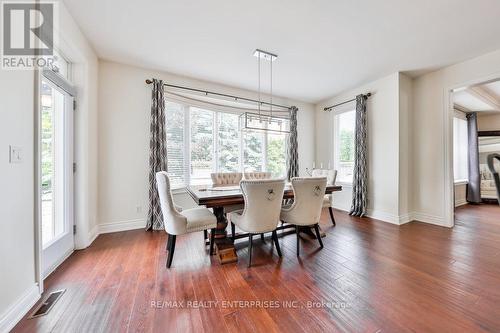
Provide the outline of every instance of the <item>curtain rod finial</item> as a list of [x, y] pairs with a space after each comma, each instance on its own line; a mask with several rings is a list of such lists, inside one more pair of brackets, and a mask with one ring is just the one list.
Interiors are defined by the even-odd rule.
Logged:
[[151, 84], [153, 81], [149, 79], [146, 79], [145, 82], [147, 84]]

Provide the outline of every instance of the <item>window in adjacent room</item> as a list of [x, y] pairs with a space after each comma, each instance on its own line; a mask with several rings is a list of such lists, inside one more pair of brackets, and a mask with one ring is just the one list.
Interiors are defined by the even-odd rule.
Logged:
[[353, 179], [354, 159], [354, 153], [355, 117], [355, 110], [350, 110], [338, 113], [334, 115], [334, 120], [335, 136], [334, 140], [335, 144], [334, 155], [334, 168], [338, 171], [337, 178], [337, 182], [351, 184]]
[[467, 121], [465, 117], [461, 117], [455, 116], [453, 120], [453, 135], [454, 177], [454, 182], [466, 182], [468, 179], [468, 140]]

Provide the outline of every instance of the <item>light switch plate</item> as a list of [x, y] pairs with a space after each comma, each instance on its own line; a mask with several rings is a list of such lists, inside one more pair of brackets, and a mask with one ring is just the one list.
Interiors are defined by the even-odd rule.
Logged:
[[11, 146], [13, 145], [9, 146], [10, 149], [9, 154], [9, 162], [12, 163], [22, 163], [23, 161], [23, 152], [22, 147], [16, 146]]

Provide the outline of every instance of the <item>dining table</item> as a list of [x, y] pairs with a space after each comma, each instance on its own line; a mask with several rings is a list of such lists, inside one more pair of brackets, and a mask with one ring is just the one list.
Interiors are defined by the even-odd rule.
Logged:
[[[204, 206], [212, 209], [217, 219], [217, 225], [215, 229], [215, 244], [216, 254], [221, 264], [236, 262], [238, 258], [232, 237], [228, 237], [227, 231], [228, 221], [225, 212], [225, 207], [237, 205], [244, 205], [244, 198], [239, 186], [224, 186], [202, 185], [192, 185], [187, 187], [187, 192], [198, 206]], [[294, 192], [290, 183], [286, 183], [284, 191], [283, 200], [294, 199]], [[338, 185], [327, 185], [325, 189], [325, 194], [329, 194], [342, 190], [342, 186]], [[245, 237], [245, 235], [236, 235], [235, 239]], [[283, 226], [279, 228], [287, 228]]]

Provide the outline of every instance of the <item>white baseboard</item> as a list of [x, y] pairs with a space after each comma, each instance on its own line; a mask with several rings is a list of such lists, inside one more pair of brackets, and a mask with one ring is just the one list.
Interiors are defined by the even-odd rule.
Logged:
[[88, 243], [87, 247], [91, 245], [98, 236], [99, 234], [99, 225], [95, 225], [89, 232], [88, 237]]
[[380, 211], [373, 210], [368, 208], [367, 212], [367, 216], [374, 219], [393, 224], [398, 225], [400, 224], [399, 220], [400, 220], [399, 216], [392, 214]]
[[414, 219], [413, 217], [413, 213], [411, 212], [409, 213], [403, 214], [399, 216], [399, 224], [402, 225], [410, 222]]
[[3, 313], [0, 316], [0, 333], [6, 333], [10, 331], [35, 304], [40, 298], [40, 294], [38, 284], [34, 284]]
[[144, 219], [136, 219], [134, 220], [129, 220], [125, 221], [113, 222], [101, 224], [96, 225], [88, 234], [88, 242], [86, 247], [90, 246], [100, 234], [110, 233], [145, 228], [146, 223]]
[[441, 226], [448, 227], [445, 223], [445, 221], [443, 217], [420, 212], [412, 212], [412, 220], [431, 224]]
[[[367, 212], [367, 217], [368, 217], [392, 224], [399, 225], [407, 223], [411, 221], [412, 220], [411, 215], [410, 213], [399, 216], [371, 209], [370, 208]], [[350, 207], [336, 205], [335, 204], [333, 208], [343, 211], [348, 212], [350, 211]]]
[[333, 208], [339, 210], [343, 211], [348, 212], [350, 211], [350, 207], [346, 206], [344, 206], [333, 204]]
[[455, 201], [455, 207], [457, 207], [467, 204], [467, 200], [465, 199], [461, 200]]
[[100, 224], [99, 227], [99, 234], [109, 233], [116, 232], [131, 230], [145, 228], [147, 222], [143, 219], [134, 219], [136, 220], [120, 221], [121, 222], [108, 223]]

